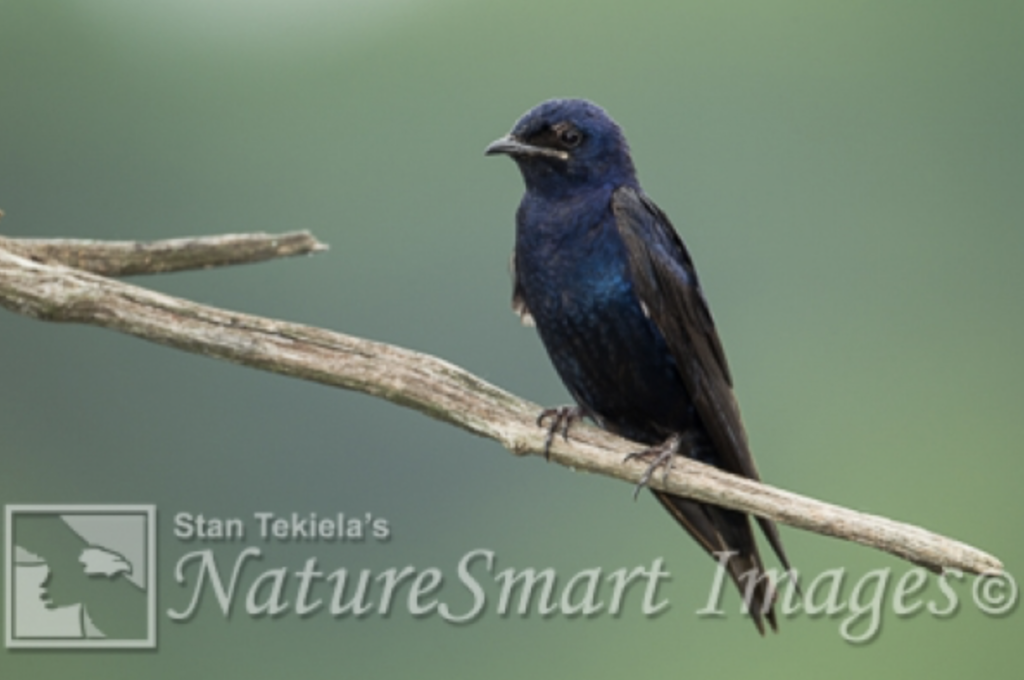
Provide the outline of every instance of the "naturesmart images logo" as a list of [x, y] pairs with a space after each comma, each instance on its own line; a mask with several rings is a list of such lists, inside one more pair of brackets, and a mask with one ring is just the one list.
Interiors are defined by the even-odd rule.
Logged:
[[4, 555], [5, 593], [5, 639], [7, 648], [70, 649], [74, 648], [137, 649], [156, 648], [155, 506], [147, 505], [7, 505], [5, 510]]
[[[775, 613], [781, 620], [806, 619], [830, 621], [846, 644], [864, 645], [879, 637], [886, 621], [953, 617], [968, 607], [994, 619], [1010, 616], [1017, 607], [1019, 591], [1010, 573], [975, 578], [951, 569], [935, 575], [921, 567], [885, 567], [858, 574], [841, 567], [815, 572], [750, 571], [734, 574], [731, 551], [717, 552], [714, 572], [687, 563], [673, 570], [665, 557], [651, 555], [632, 564], [559, 568], [520, 561], [491, 548], [467, 545], [426, 564], [405, 553], [373, 548], [394, 542], [399, 533], [389, 519], [373, 512], [252, 512], [220, 516], [177, 510], [162, 511], [161, 574], [165, 591], [156, 609], [156, 509], [148, 505], [12, 505], [5, 508], [6, 646], [13, 648], [156, 648], [156, 617], [164, 618], [162, 634], [204, 618], [218, 618], [244, 627], [246, 620], [280, 621], [289, 618], [315, 625], [356, 626], [361, 619], [407, 617], [432, 625], [467, 626], [485, 617], [534, 619], [639, 616], [655, 618], [683, 608], [699, 619], [751, 616], [746, 607], [760, 586], [775, 592]], [[742, 592], [738, 606], [726, 602], [734, 579]]]

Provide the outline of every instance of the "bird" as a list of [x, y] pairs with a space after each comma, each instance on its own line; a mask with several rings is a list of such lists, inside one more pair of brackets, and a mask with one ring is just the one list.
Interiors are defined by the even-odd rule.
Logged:
[[[525, 325], [534, 325], [553, 365], [576, 405], [542, 410], [536, 423], [550, 422], [546, 447], [558, 431], [566, 438], [574, 421], [587, 417], [600, 427], [648, 447], [632, 455], [652, 461], [636, 490], [646, 485], [657, 466], [669, 466], [676, 455], [683, 455], [747, 478], [760, 481], [741, 418], [726, 357], [689, 252], [667, 216], [642, 190], [625, 136], [617, 123], [598, 105], [583, 99], [548, 99], [528, 111], [515, 122], [511, 132], [486, 146], [485, 155], [506, 155], [516, 162], [526, 188], [515, 215], [516, 232], [512, 263], [512, 306]], [[775, 587], [768, 580], [748, 514], [651, 489], [652, 493], [673, 518], [715, 559], [724, 564], [742, 596], [757, 629], [763, 636], [765, 619], [776, 632]], [[756, 520], [787, 573], [792, 573], [777, 527], [769, 519]]]

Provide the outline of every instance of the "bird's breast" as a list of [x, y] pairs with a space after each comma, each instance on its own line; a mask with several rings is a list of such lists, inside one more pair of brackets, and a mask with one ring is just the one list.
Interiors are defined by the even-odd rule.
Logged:
[[542, 340], [560, 377], [576, 400], [609, 429], [630, 438], [654, 443], [693, 421], [693, 411], [672, 356], [658, 328], [650, 321], [634, 291], [624, 246], [610, 217], [587, 228], [577, 228], [570, 222], [537, 238], [517, 238], [516, 269], [518, 281]]

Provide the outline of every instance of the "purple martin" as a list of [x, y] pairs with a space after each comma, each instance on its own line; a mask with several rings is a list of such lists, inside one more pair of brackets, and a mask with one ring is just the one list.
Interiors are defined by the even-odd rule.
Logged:
[[[507, 154], [518, 164], [526, 189], [516, 214], [516, 235], [513, 259], [513, 307], [525, 322], [535, 326], [557, 372], [577, 405], [542, 411], [538, 423], [551, 418], [548, 443], [557, 430], [564, 436], [575, 418], [588, 417], [607, 430], [649, 447], [638, 454], [652, 460], [642, 485], [658, 465], [669, 465], [674, 455], [684, 455], [740, 476], [759, 480], [733, 391], [733, 379], [690, 255], [666, 215], [641, 189], [627, 143], [619, 126], [598, 105], [579, 99], [552, 99], [523, 114], [510, 133], [488, 145], [486, 155]], [[764, 633], [763, 618], [775, 629], [774, 590], [770, 587], [747, 514], [653, 490], [655, 497], [682, 527], [714, 558], [731, 552], [726, 568], [743, 595], [759, 632]], [[767, 519], [756, 520], [786, 570], [791, 570], [776, 526]]]

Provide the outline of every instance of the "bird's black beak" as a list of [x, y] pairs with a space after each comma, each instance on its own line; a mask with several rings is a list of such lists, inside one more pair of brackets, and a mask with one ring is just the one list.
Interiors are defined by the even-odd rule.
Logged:
[[557, 158], [561, 160], [568, 160], [568, 154], [564, 151], [525, 144], [512, 135], [507, 135], [494, 141], [486, 147], [485, 152], [487, 156], [502, 154], [514, 157], [543, 156]]

